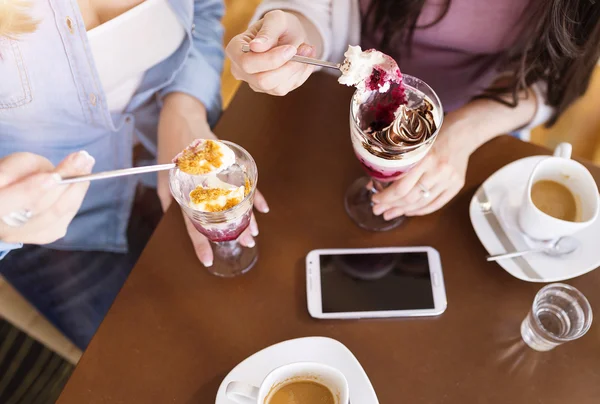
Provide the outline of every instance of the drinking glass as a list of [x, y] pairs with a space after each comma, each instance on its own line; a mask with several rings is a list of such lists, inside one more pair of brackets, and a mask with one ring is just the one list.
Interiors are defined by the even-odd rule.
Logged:
[[240, 146], [228, 141], [220, 141], [235, 151], [236, 161], [230, 168], [217, 174], [218, 179], [236, 186], [245, 186], [247, 180], [250, 186], [250, 190], [241, 202], [228, 210], [216, 212], [206, 212], [195, 209], [190, 206], [190, 192], [198, 186], [203, 185], [207, 178], [206, 176], [190, 175], [183, 172], [176, 168], [170, 169], [170, 188], [172, 194], [194, 226], [198, 231], [207, 237], [210, 242], [214, 256], [213, 265], [207, 269], [213, 274], [222, 277], [233, 277], [249, 271], [257, 261], [257, 247], [249, 248], [239, 245], [238, 238], [249, 225], [251, 219], [254, 198], [258, 176], [256, 165], [251, 155]]
[[592, 321], [592, 312], [589, 302], [582, 293], [575, 288], [566, 284], [556, 283], [543, 287], [536, 295], [531, 310], [521, 325], [521, 334], [525, 343], [535, 350], [540, 351], [548, 351], [565, 342], [574, 340], [584, 335], [590, 328]]
[[[374, 194], [381, 191], [408, 172], [425, 157], [433, 144], [440, 130], [443, 120], [443, 108], [437, 95], [430, 86], [423, 81], [413, 76], [403, 75], [403, 82], [408, 105], [418, 105], [423, 99], [427, 99], [433, 106], [433, 114], [437, 129], [427, 140], [419, 144], [401, 147], [384, 144], [364, 132], [357, 117], [362, 104], [356, 101], [357, 93], [353, 95], [350, 108], [350, 127], [352, 143], [356, 155], [368, 176], [362, 177], [354, 181], [347, 191], [345, 198], [345, 207], [348, 214], [358, 226], [368, 230], [383, 231], [392, 229], [400, 225], [405, 220], [404, 216], [391, 220], [385, 220], [382, 215], [378, 216], [373, 214], [372, 210], [373, 204], [371, 199]], [[372, 153], [372, 149], [377, 149], [386, 155], [385, 159]], [[372, 98], [366, 101], [373, 103]], [[368, 185], [372, 181], [373, 186]], [[364, 147], [369, 144], [369, 148]]]

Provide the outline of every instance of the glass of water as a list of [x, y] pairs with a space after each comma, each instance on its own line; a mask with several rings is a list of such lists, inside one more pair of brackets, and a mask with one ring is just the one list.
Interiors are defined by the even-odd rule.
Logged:
[[555, 283], [544, 287], [536, 294], [531, 311], [521, 324], [521, 334], [525, 343], [535, 350], [540, 351], [548, 351], [565, 342], [574, 340], [584, 335], [590, 328], [592, 321], [592, 312], [590, 304], [583, 294], [575, 288], [565, 284]]

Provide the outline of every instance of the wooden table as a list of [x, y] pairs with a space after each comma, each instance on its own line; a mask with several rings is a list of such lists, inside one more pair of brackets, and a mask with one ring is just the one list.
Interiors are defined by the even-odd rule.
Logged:
[[[492, 173], [512, 160], [549, 151], [504, 136], [482, 147], [472, 158], [466, 187], [458, 197], [437, 214], [409, 220], [404, 226], [388, 233], [373, 233], [361, 230], [350, 221], [343, 208], [344, 190], [362, 172], [351, 148], [347, 116], [351, 90], [338, 85], [330, 76], [315, 75], [300, 89], [285, 97], [273, 97], [254, 93], [244, 86], [215, 130], [219, 137], [241, 143], [256, 159], [259, 169], [259, 187], [270, 201], [271, 213], [260, 216], [259, 262], [247, 275], [234, 279], [220, 279], [209, 274], [196, 260], [177, 205], [168, 211], [63, 392], [58, 403], [213, 403], [220, 382], [237, 363], [265, 346], [296, 337], [320, 335], [338, 339], [354, 352], [369, 376], [382, 404], [413, 403], [574, 403], [597, 403], [600, 398], [600, 326], [596, 322], [585, 337], [544, 354], [532, 351], [520, 342], [519, 327], [541, 285], [518, 281], [495, 264], [484, 262], [485, 251], [471, 228], [467, 206], [476, 188]], [[448, 297], [448, 310], [436, 319], [365, 321], [318, 321], [311, 318], [306, 310], [304, 256], [314, 248], [400, 246], [432, 245], [441, 252]], [[569, 281], [589, 298], [595, 312], [600, 313], [600, 271]], [[592, 168], [595, 178], [600, 180], [600, 169]]]

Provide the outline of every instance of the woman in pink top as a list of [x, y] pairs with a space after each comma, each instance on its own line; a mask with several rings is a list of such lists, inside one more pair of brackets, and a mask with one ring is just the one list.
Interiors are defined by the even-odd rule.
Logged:
[[[296, 53], [340, 62], [348, 45], [360, 44], [364, 49], [375, 48], [394, 57], [403, 72], [421, 78], [433, 87], [440, 97], [447, 114], [440, 134], [430, 153], [418, 166], [385, 190], [375, 195], [373, 211], [388, 220], [404, 215], [424, 215], [439, 209], [454, 197], [464, 184], [469, 156], [482, 144], [499, 135], [529, 128], [545, 122], [553, 124], [561, 113], [586, 90], [592, 72], [600, 56], [600, 2], [589, 0], [317, 0], [265, 0], [258, 8], [254, 23], [243, 33], [232, 39], [227, 48], [235, 77], [248, 82], [254, 90], [275, 95], [283, 95], [301, 85], [313, 71], [312, 67], [287, 61]], [[249, 43], [253, 53], [241, 53], [241, 45]], [[422, 188], [429, 189], [429, 198], [422, 197]]]

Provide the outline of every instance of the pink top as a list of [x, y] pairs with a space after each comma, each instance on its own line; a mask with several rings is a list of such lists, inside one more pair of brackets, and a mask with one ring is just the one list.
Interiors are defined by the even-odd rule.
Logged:
[[[522, 15], [529, 1], [517, 0], [453, 0], [445, 17], [432, 27], [415, 30], [412, 54], [408, 57], [406, 51], [400, 49], [390, 55], [396, 59], [402, 72], [422, 79], [434, 89], [440, 98], [446, 112], [457, 109], [490, 86], [498, 75], [498, 68], [502, 60], [503, 52], [514, 44], [523, 25]], [[418, 27], [431, 22], [440, 14], [442, 8], [440, 0], [427, 0], [419, 19]], [[381, 32], [369, 36], [363, 32], [361, 40], [363, 49], [378, 48]], [[372, 0], [360, 0], [361, 15], [365, 13]]]

